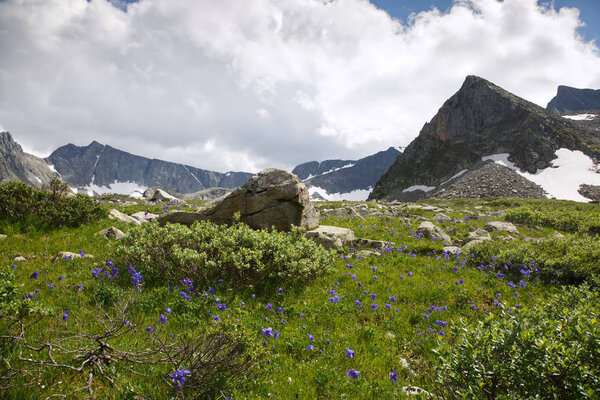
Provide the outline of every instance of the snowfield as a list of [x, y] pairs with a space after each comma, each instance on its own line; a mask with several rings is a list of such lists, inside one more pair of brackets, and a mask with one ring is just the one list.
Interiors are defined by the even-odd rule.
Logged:
[[547, 192], [548, 196], [558, 199], [571, 200], [581, 202], [587, 202], [590, 200], [578, 194], [578, 189], [581, 184], [600, 185], [600, 179], [599, 166], [594, 164], [593, 160], [582, 152], [561, 148], [554, 153], [558, 158], [552, 161], [552, 167], [539, 170], [534, 174], [520, 171], [512, 162], [508, 161], [509, 154], [505, 153], [491, 155], [482, 158], [483, 161], [492, 160], [497, 163], [505, 166], [515, 171], [527, 179], [539, 185]]

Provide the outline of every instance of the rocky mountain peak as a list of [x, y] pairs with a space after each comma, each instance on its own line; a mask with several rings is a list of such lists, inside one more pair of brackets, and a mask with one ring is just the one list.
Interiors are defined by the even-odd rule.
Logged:
[[9, 132], [0, 132], [0, 183], [11, 181], [20, 181], [31, 185], [38, 188], [48, 186], [52, 178], [57, 176], [42, 159], [30, 154], [24, 152], [22, 148], [12, 137]]
[[445, 102], [431, 121], [425, 124], [417, 138], [409, 145], [377, 183], [369, 198], [402, 198], [403, 190], [415, 186], [436, 187], [460, 172], [469, 168], [486, 156], [508, 152], [510, 161], [523, 171], [532, 173], [549, 166], [559, 148], [565, 148], [582, 151], [590, 157], [598, 159], [600, 149], [598, 137], [590, 136], [590, 132], [583, 131], [570, 121], [549, 112], [543, 108], [521, 98], [480, 77], [468, 76], [459, 90]]

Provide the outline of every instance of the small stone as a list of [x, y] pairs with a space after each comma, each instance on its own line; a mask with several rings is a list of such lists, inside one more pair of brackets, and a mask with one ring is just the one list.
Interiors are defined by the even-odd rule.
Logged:
[[320, 244], [327, 249], [340, 249], [345, 246], [350, 246], [355, 239], [353, 231], [349, 229], [332, 226], [322, 225], [315, 229], [305, 233], [305, 237], [310, 239]]
[[157, 218], [159, 216], [157, 215], [152, 213], [140, 211], [131, 215], [131, 217], [132, 217], [136, 219], [143, 223], [149, 222]]
[[22, 256], [18, 256], [13, 259], [15, 261], [24, 261], [28, 260], [24, 257]]
[[100, 231], [95, 234], [101, 236], [102, 236], [108, 239], [118, 240], [126, 236], [125, 235], [125, 234], [114, 226], [113, 226], [106, 229]]
[[499, 221], [492, 221], [488, 223], [484, 226], [485, 230], [490, 232], [493, 231], [502, 231], [518, 235], [520, 235], [518, 230], [515, 225], [509, 222]]
[[451, 239], [444, 231], [444, 230], [436, 226], [431, 222], [427, 221], [423, 221], [418, 228], [418, 232], [422, 233], [425, 238], [433, 239], [437, 240], [441, 240], [446, 247], [452, 245]]
[[0, 241], [6, 239], [7, 237], [8, 236], [4, 234], [0, 234]]

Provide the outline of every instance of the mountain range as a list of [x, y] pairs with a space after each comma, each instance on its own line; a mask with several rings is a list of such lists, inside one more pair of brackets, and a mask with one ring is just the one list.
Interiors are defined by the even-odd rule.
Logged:
[[[591, 192], [600, 192], [600, 90], [584, 89], [559, 86], [556, 95], [545, 109], [523, 99], [480, 77], [468, 76], [457, 93], [450, 97], [403, 152], [393, 147], [358, 160], [335, 159], [302, 163], [291, 171], [306, 183], [314, 200], [342, 200], [383, 199], [393, 201], [412, 201], [424, 198], [483, 197], [511, 196], [526, 197], [553, 197], [587, 201]], [[8, 132], [0, 132], [0, 182], [19, 180], [37, 187], [47, 186], [52, 177], [58, 176], [77, 190], [88, 194], [121, 193], [140, 196], [147, 187], [160, 187], [184, 198], [206, 200], [225, 193], [247, 181], [253, 174], [246, 172], [216, 172], [176, 163], [139, 156], [94, 141], [87, 146], [64, 145], [44, 159], [25, 153]]]

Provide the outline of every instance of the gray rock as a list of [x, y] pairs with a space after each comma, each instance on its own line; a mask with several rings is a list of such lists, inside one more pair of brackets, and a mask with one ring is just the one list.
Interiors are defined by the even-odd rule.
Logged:
[[315, 229], [305, 233], [305, 237], [306, 237], [320, 244], [327, 249], [340, 249], [346, 246], [350, 246], [356, 238], [352, 230], [333, 226], [322, 225]]
[[457, 251], [460, 252], [460, 247], [456, 246], [444, 246], [443, 250], [448, 253], [455, 254]]
[[[69, 260], [77, 258], [82, 258], [80, 254], [66, 251], [60, 251], [54, 259], [60, 259]], [[88, 258], [92, 259], [95, 257], [92, 255], [88, 254], [84, 254], [84, 258]]]
[[474, 240], [470, 241], [461, 247], [461, 252], [465, 252], [471, 247], [480, 243], [486, 242], [488, 240], [484, 240], [478, 239], [479, 240]]
[[450, 246], [452, 243], [451, 239], [444, 231], [444, 230], [436, 226], [430, 221], [423, 221], [418, 228], [418, 232], [423, 234], [424, 237], [429, 239], [442, 241], [445, 246]]
[[477, 240], [481, 241], [486, 240], [492, 240], [491, 236], [488, 231], [481, 229], [477, 229], [474, 231], [469, 233], [469, 237], [465, 240], [465, 243], [472, 242], [470, 241]]
[[175, 215], [168, 213], [161, 216], [157, 219], [160, 223], [169, 222], [176, 222], [183, 223], [188, 225], [198, 220], [207, 220], [219, 224], [232, 224], [235, 212], [240, 212], [240, 221], [255, 229], [269, 229], [273, 227], [279, 231], [289, 231], [293, 225], [311, 229], [318, 226], [317, 212], [310, 201], [310, 195], [305, 185], [294, 175], [285, 171], [271, 168], [262, 171], [254, 176], [244, 184], [219, 201], [215, 201], [205, 205], [196, 213], [185, 213], [180, 212]]
[[137, 219], [127, 215], [115, 209], [110, 209], [108, 217], [111, 219], [115, 219], [125, 223], [137, 225], [137, 226], [141, 225], [141, 222]]
[[350, 207], [345, 207], [343, 208], [338, 208], [333, 210], [329, 212], [329, 214], [336, 217], [345, 218], [351, 218], [364, 219], [354, 208]]
[[484, 229], [489, 232], [496, 231], [501, 231], [510, 233], [518, 235], [520, 235], [518, 230], [517, 227], [513, 224], [509, 222], [499, 221], [491, 221], [484, 226]]
[[374, 240], [361, 238], [356, 238], [350, 242], [349, 246], [358, 249], [370, 248], [373, 249], [382, 249], [386, 247], [387, 243], [388, 242], [378, 240]]
[[353, 259], [366, 258], [374, 256], [378, 257], [382, 255], [379, 252], [366, 250], [359, 250], [358, 252], [354, 252], [349, 254], [348, 256]]
[[26, 261], [27, 259], [25, 257], [21, 256], [18, 256], [14, 258], [13, 261]]
[[438, 213], [433, 216], [433, 219], [435, 219], [439, 221], [444, 221], [451, 220], [452, 218], [442, 213]]
[[100, 231], [95, 234], [101, 236], [102, 236], [108, 239], [118, 240], [126, 236], [125, 235], [125, 234], [114, 226], [113, 226], [106, 229]]
[[0, 241], [6, 239], [7, 237], [8, 236], [4, 234], [0, 234]]
[[580, 194], [588, 199], [592, 202], [596, 203], [600, 202], [600, 186], [589, 185], [587, 184], [584, 184], [580, 185], [578, 190], [579, 194]]
[[152, 213], [140, 211], [131, 215], [131, 217], [132, 217], [136, 219], [143, 223], [149, 222], [157, 218], [159, 216], [157, 215]]
[[172, 195], [161, 189], [156, 189], [150, 198], [150, 200], [157, 201], [166, 201], [179, 200], [178, 198]]

